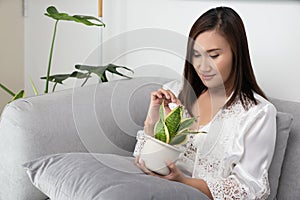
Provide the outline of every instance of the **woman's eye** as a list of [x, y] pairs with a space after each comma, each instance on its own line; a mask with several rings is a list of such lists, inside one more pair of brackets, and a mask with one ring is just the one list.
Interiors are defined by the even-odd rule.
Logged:
[[193, 52], [193, 56], [196, 57], [200, 57], [201, 55], [202, 54], [194, 53]]
[[214, 59], [218, 57], [220, 55], [218, 54], [216, 55], [210, 55], [211, 58]]

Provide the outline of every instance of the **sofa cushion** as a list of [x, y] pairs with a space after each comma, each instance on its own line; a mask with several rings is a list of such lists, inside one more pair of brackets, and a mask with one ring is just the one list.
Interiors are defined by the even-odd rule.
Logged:
[[127, 200], [139, 199], [143, 200], [162, 199], [168, 200], [175, 199], [191, 199], [208, 200], [208, 197], [195, 188], [176, 182], [170, 181], [156, 177], [146, 175], [138, 168], [134, 164], [133, 157], [126, 157], [113, 154], [100, 154], [78, 153], [69, 153], [65, 154], [58, 154], [45, 156], [25, 164], [24, 165], [30, 178], [34, 185], [53, 200], [70, 199], [95, 200], [101, 199], [120, 200], [118, 199]]
[[287, 113], [279, 112], [278, 111], [276, 118], [277, 123], [277, 127], [276, 144], [273, 159], [269, 169], [270, 194], [270, 195], [267, 200], [271, 200], [275, 199], [277, 192], [279, 179], [280, 177], [282, 165], [284, 157], [288, 139], [291, 127], [292, 121], [292, 115]]
[[279, 183], [277, 195], [277, 199], [281, 200], [290, 199], [299, 199], [300, 195], [300, 172], [299, 168], [300, 164], [300, 102], [295, 102], [287, 101], [276, 99], [271, 99], [271, 102], [274, 104], [278, 111], [289, 113], [293, 114], [293, 121], [287, 145]]

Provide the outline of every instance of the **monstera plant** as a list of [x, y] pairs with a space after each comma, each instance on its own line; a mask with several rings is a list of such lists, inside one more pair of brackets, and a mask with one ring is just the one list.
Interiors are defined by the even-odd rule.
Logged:
[[164, 102], [161, 103], [159, 111], [160, 117], [160, 118], [154, 127], [154, 134], [155, 138], [161, 141], [171, 145], [176, 145], [184, 142], [185, 141], [188, 134], [191, 134], [206, 133], [204, 132], [193, 131], [189, 129], [195, 121], [196, 119], [195, 117], [189, 118], [183, 118], [183, 113], [184, 107], [180, 105], [179, 105], [175, 108], [166, 116], [165, 115]]
[[[108, 80], [105, 72], [110, 72], [124, 77], [131, 78], [117, 71], [118, 68], [122, 68], [129, 71], [133, 72], [132, 70], [124, 66], [118, 66], [113, 64], [109, 64], [105, 66], [95, 66], [79, 65], [75, 65], [76, 70], [69, 74], [62, 74], [50, 75], [51, 64], [53, 52], [53, 48], [56, 35], [57, 27], [59, 21], [71, 21], [83, 24], [89, 26], [106, 26], [103, 22], [97, 18], [92, 16], [76, 15], [71, 16], [66, 13], [57, 12], [59, 11], [53, 6], [47, 7], [47, 12], [45, 15], [55, 20], [54, 30], [48, 65], [47, 76], [40, 78], [46, 80], [45, 93], [48, 93], [49, 82], [54, 82], [54, 85], [52, 91], [55, 91], [57, 84], [63, 84], [63, 81], [69, 78], [85, 79], [81, 86], [83, 86], [91, 76], [91, 74], [96, 74], [100, 78], [101, 82], [107, 82]], [[77, 70], [85, 71], [86, 72], [81, 72]]]
[[[54, 83], [52, 90], [54, 93], [57, 84], [62, 84], [66, 79], [70, 78], [85, 79], [81, 86], [83, 86], [91, 76], [92, 74], [96, 74], [99, 78], [99, 82], [106, 82], [108, 81], [106, 73], [109, 72], [121, 76], [128, 78], [132, 78], [125, 75], [118, 71], [118, 69], [124, 69], [129, 71], [133, 73], [132, 70], [124, 66], [118, 66], [113, 64], [109, 64], [104, 66], [93, 66], [83, 65], [79, 64], [75, 65], [76, 70], [71, 73], [66, 74], [62, 74], [50, 75], [51, 71], [52, 60], [58, 24], [61, 21], [69, 21], [86, 25], [87, 26], [92, 26], [105, 27], [105, 24], [101, 20], [97, 18], [92, 16], [78, 15], [74, 15], [72, 16], [66, 13], [60, 12], [53, 6], [49, 6], [46, 10], [45, 16], [55, 20], [54, 30], [52, 38], [48, 63], [47, 68], [47, 73], [45, 77], [41, 77], [41, 79], [46, 80], [45, 88], [43, 93], [49, 93], [49, 83], [52, 82]], [[1, 88], [14, 98], [11, 100], [14, 100], [19, 98], [23, 98], [25, 95], [24, 89], [17, 93], [15, 93], [2, 84], [0, 84], [0, 88]], [[38, 92], [32, 80], [30, 80], [33, 90], [37, 96]]]

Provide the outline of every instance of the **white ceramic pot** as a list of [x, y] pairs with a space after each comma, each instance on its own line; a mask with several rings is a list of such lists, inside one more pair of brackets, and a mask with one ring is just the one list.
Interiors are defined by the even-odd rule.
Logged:
[[176, 162], [181, 152], [179, 149], [173, 146], [147, 135], [145, 135], [146, 142], [145, 143], [141, 151], [140, 158], [140, 159], [144, 161], [147, 168], [157, 173], [162, 175], [166, 175], [170, 173], [170, 171], [168, 167], [167, 166], [166, 161], [175, 162]]

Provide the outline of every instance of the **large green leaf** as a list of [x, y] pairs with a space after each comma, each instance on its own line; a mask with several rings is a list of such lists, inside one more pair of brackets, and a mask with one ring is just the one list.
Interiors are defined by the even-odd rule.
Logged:
[[104, 74], [107, 69], [107, 66], [97, 66], [81, 65], [77, 64], [76, 66], [75, 64], [75, 68], [82, 71], [88, 71], [89, 73], [93, 73], [100, 77]]
[[178, 106], [174, 109], [166, 116], [165, 123], [168, 129], [170, 136], [171, 139], [176, 135], [178, 128], [180, 124], [182, 118], [183, 108], [182, 106]]
[[107, 67], [107, 70], [112, 73], [114, 74], [118, 74], [117, 75], [125, 77], [130, 79], [132, 77], [125, 76], [127, 75], [122, 74], [116, 70], [119, 68], [122, 68], [131, 72], [134, 73], [133, 70], [130, 69], [124, 66], [118, 66], [113, 64], [109, 64]]
[[81, 65], [77, 64], [76, 66], [75, 64], [75, 68], [82, 71], [88, 71], [89, 73], [93, 73], [97, 75], [101, 80], [103, 82], [107, 82], [108, 80], [106, 76], [106, 71], [108, 71], [114, 74], [128, 78], [131, 78], [117, 71], [118, 68], [122, 68], [129, 71], [133, 73], [133, 70], [130, 69], [124, 66], [118, 66], [113, 64], [109, 64], [104, 66], [97, 66]]
[[[59, 84], [63, 84], [63, 81], [69, 78], [73, 78], [82, 79], [89, 77], [91, 77], [89, 73], [84, 73], [76, 71], [75, 71], [70, 74], [58, 74], [49, 76], [49, 80], [52, 82], [59, 83]], [[41, 79], [45, 79], [48, 77], [41, 77]]]
[[84, 24], [88, 26], [105, 26], [105, 24], [99, 19], [95, 17], [91, 16], [80, 15], [76, 15], [70, 16], [69, 14], [65, 13], [61, 13], [53, 6], [51, 6], [47, 8], [47, 13], [45, 13], [45, 15], [56, 20], [72, 21], [75, 22]]
[[[91, 26], [104, 26], [105, 28], [105, 24], [102, 21], [97, 18], [92, 16], [79, 15], [75, 15], [73, 16], [72, 16], [76, 22], [86, 24], [84, 25]], [[96, 21], [97, 23], [92, 22], [92, 21]]]
[[54, 6], [50, 6], [46, 9], [48, 13], [49, 14], [51, 15], [52, 14], [57, 14], [58, 12], [58, 11]]

